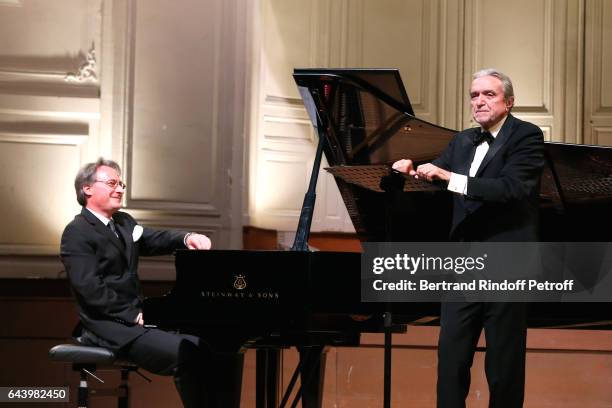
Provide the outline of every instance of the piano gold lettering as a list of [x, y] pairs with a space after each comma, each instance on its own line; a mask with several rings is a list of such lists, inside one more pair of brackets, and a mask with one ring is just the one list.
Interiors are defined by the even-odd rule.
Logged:
[[223, 298], [240, 300], [241, 299], [252, 299], [256, 298], [260, 300], [277, 300], [281, 297], [278, 292], [255, 292], [233, 291], [201, 291], [200, 293], [201, 297], [206, 298]]
[[257, 295], [258, 298], [269, 299], [277, 299], [279, 298], [279, 294], [275, 292], [258, 292]]

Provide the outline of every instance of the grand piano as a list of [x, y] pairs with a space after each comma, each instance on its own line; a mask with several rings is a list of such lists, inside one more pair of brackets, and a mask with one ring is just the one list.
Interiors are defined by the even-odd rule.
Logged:
[[[401, 158], [411, 158], [417, 163], [431, 161], [443, 150], [455, 131], [416, 118], [397, 69], [296, 69], [293, 75], [319, 140], [312, 177], [304, 202], [292, 251], [177, 251], [176, 256], [176, 283], [166, 296], [145, 299], [144, 314], [148, 323], [162, 328], [200, 335], [209, 343], [218, 356], [212, 387], [217, 391], [216, 407], [240, 407], [240, 389], [244, 349], [257, 348], [257, 407], [279, 407], [277, 395], [279, 348], [296, 346], [300, 352], [300, 362], [280, 403], [283, 407], [289, 403], [289, 394], [301, 375], [301, 385], [291, 407], [302, 397], [302, 407], [320, 407], [324, 368], [324, 347], [329, 346], [358, 346], [361, 332], [386, 332], [386, 363], [391, 363], [389, 347], [392, 333], [404, 331], [410, 324], [436, 324], [440, 308], [438, 303], [365, 303], [360, 300], [360, 253], [310, 252], [308, 245], [318, 171], [324, 153], [360, 240], [366, 242], [447, 241], [450, 225], [451, 205], [450, 194], [441, 186], [411, 179], [391, 171], [390, 164]], [[610, 241], [612, 237], [612, 149], [606, 147], [552, 143], [546, 143], [546, 167], [542, 175], [541, 200], [541, 241]], [[529, 316], [529, 327], [570, 327], [612, 329], [612, 317], [607, 306], [600, 303], [533, 303]]]

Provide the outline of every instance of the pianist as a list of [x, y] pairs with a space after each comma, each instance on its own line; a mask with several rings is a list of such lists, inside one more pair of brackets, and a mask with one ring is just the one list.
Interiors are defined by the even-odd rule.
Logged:
[[[472, 116], [481, 127], [465, 130], [456, 134], [440, 157], [429, 163], [421, 164], [415, 169], [411, 160], [403, 159], [394, 163], [392, 168], [429, 181], [440, 180], [448, 182], [448, 190], [453, 192], [453, 214], [450, 235], [452, 240], [463, 241], [533, 242], [538, 240], [538, 200], [540, 176], [544, 165], [543, 150], [543, 134], [537, 126], [513, 117], [510, 113], [514, 103], [513, 87], [509, 77], [495, 70], [489, 69], [475, 72], [470, 90]], [[526, 305], [519, 303], [447, 303], [442, 305], [438, 358], [437, 406], [447, 408], [464, 407], [470, 384], [470, 369], [480, 332], [484, 327], [486, 340], [485, 370], [490, 392], [489, 407], [522, 407], [524, 396], [526, 331]]]
[[204, 235], [175, 231], [159, 231], [140, 226], [129, 214], [119, 211], [126, 186], [121, 180], [121, 170], [116, 162], [100, 158], [97, 162], [87, 164], [76, 174], [75, 185], [77, 200], [84, 208], [66, 227], [61, 238], [61, 257], [79, 307], [80, 321], [73, 334], [78, 341], [86, 345], [102, 346], [112, 350], [122, 357], [153, 373], [164, 375], [174, 375], [176, 385], [185, 407], [205, 406], [201, 361], [207, 358], [207, 350], [197, 337], [170, 333], [161, 330], [145, 327], [146, 319], [141, 310], [140, 282], [137, 275], [138, 259], [139, 255], [156, 255], [169, 254], [178, 249], [209, 249], [212, 242]]

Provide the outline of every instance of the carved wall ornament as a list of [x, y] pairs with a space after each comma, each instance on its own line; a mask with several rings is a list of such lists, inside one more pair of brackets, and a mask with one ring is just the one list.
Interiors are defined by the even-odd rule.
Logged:
[[95, 50], [92, 46], [92, 49], [87, 53], [85, 62], [81, 65], [77, 73], [69, 73], [65, 76], [64, 80], [67, 82], [77, 82], [75, 83], [92, 82], [97, 83], [98, 81], [96, 69], [96, 56]]

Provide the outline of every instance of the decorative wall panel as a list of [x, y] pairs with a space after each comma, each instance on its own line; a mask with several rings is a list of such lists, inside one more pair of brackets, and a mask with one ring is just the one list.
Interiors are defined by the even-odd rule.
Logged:
[[[138, 2], [135, 12], [133, 79], [133, 126], [128, 144], [130, 177], [129, 206], [137, 207], [187, 209], [218, 213], [219, 204], [215, 202], [217, 174], [223, 141], [218, 140], [217, 124], [219, 93], [223, 88], [219, 80], [220, 14], [220, 2], [187, 1], [180, 7], [165, 1]], [[192, 180], [185, 184], [184, 179]]]
[[241, 181], [243, 174], [244, 113], [246, 100], [244, 65], [247, 30], [245, 19], [249, 4], [241, 0], [204, 2], [193, 0], [179, 4], [160, 0], [115, 3], [106, 13], [114, 22], [111, 27], [116, 37], [108, 37], [116, 43], [116, 50], [110, 55], [118, 64], [105, 66], [114, 76], [113, 87], [105, 86], [111, 96], [103, 101], [105, 120], [103, 128], [105, 139], [112, 140], [114, 152], [122, 157], [129, 186], [126, 203], [128, 210], [156, 225], [205, 232], [215, 236], [214, 247], [219, 248], [240, 246], [241, 222]]
[[347, 61], [348, 66], [379, 68], [383, 67], [398, 68], [416, 114], [421, 119], [437, 122], [436, 112], [438, 77], [438, 32], [441, 21], [439, 21], [439, 1], [419, 1], [386, 0], [377, 2], [365, 1], [349, 2], [348, 10], [351, 23], [346, 45], [349, 51]]
[[[513, 81], [516, 100], [513, 114], [548, 129], [547, 140], [576, 142], [581, 137], [574, 121], [567, 121], [567, 116], [576, 117], [581, 108], [575, 99], [581, 85], [581, 79], [578, 75], [581, 38], [575, 29], [580, 23], [582, 9], [578, 0], [563, 0], [559, 1], [545, 0], [523, 0], [512, 2], [500, 0], [467, 0], [466, 5], [465, 28], [465, 86], [468, 90], [472, 73], [483, 68], [496, 68], [509, 75]], [[474, 125], [465, 97], [464, 127]]]
[[612, 146], [612, 81], [610, 77], [612, 70], [612, 39], [610, 33], [612, 29], [612, 5], [610, 1], [596, 0], [587, 2], [586, 11], [585, 69], [585, 86], [584, 143]]

